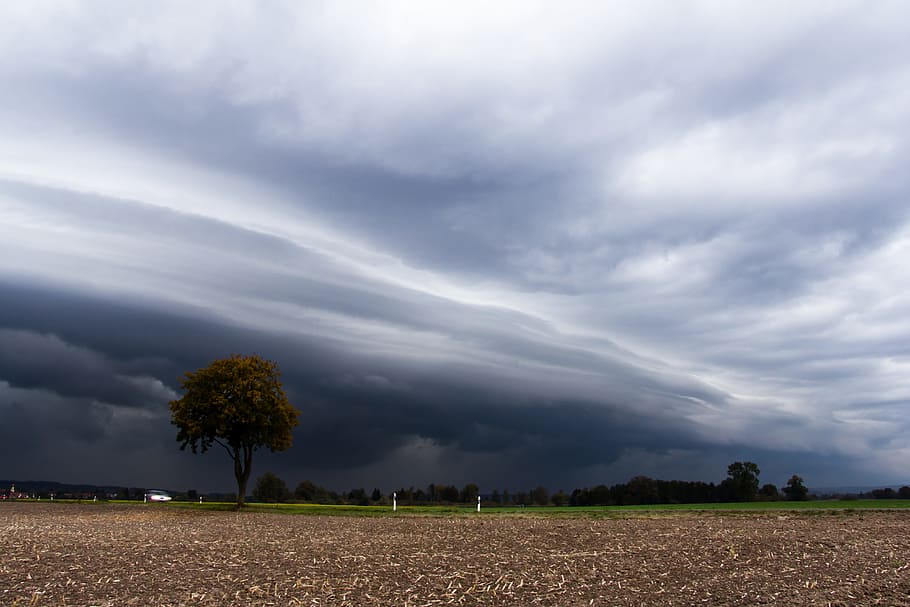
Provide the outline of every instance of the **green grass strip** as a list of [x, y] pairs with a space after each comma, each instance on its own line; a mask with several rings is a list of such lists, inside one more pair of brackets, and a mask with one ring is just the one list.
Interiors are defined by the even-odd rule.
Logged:
[[[495, 506], [481, 507], [480, 517], [490, 515], [584, 517], [609, 516], [653, 512], [751, 512], [774, 511], [816, 511], [891, 510], [910, 509], [910, 500], [819, 500], [801, 502], [791, 501], [726, 503], [636, 505], [632, 506], [562, 507], [499, 507]], [[475, 507], [454, 505], [444, 506], [399, 506], [397, 513], [389, 506], [326, 505], [316, 504], [272, 504], [250, 503], [245, 506], [244, 511], [265, 512], [300, 515], [359, 516], [427, 516], [478, 515]], [[171, 502], [165, 506], [205, 510], [234, 510], [235, 504], [210, 502], [200, 504], [192, 502]]]
[[[619, 516], [632, 516], [651, 513], [683, 513], [716, 512], [721, 513], [791, 511], [829, 513], [877, 510], [910, 510], [910, 500], [891, 499], [887, 500], [817, 500], [800, 502], [787, 501], [731, 503], [672, 504], [613, 506], [571, 507], [536, 506], [518, 507], [484, 506], [478, 515], [475, 506], [462, 505], [428, 506], [400, 506], [395, 513], [390, 506], [367, 506], [287, 503], [277, 504], [249, 503], [244, 507], [243, 512], [266, 512], [293, 515], [352, 516], [363, 517], [398, 516], [524, 516], [589, 518]], [[59, 499], [54, 501], [16, 500], [20, 502], [66, 504], [75, 503], [91, 505], [118, 504], [149, 508], [170, 508], [200, 511], [235, 511], [235, 504], [231, 502], [203, 502], [176, 501], [165, 503], [149, 503], [121, 500], [79, 500]]]

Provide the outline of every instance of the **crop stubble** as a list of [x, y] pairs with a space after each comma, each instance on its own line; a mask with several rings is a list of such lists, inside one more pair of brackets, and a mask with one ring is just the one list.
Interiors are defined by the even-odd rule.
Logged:
[[96, 605], [210, 606], [215, 605], [673, 605], [910, 605], [910, 512], [709, 514], [683, 513], [596, 519], [496, 516], [358, 518], [190, 511], [154, 506], [11, 504], [0, 504], [0, 604], [17, 606]]

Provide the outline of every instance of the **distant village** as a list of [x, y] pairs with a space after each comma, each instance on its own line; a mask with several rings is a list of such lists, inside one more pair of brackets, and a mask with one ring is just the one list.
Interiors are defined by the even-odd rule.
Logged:
[[[40, 488], [28, 486], [23, 486], [17, 487], [15, 482], [4, 483], [2, 488], [0, 488], [0, 500], [27, 499], [63, 499], [92, 500], [98, 498], [116, 499], [118, 496], [118, 492], [108, 493], [102, 493], [92, 490], [75, 490], [71, 489], [57, 490], [50, 488]], [[9, 487], [7, 491], [4, 487]]]
[[[26, 481], [22, 482], [0, 479], [0, 501], [29, 499], [36, 500], [81, 500], [85, 501], [108, 500], [133, 500], [142, 501], [149, 488], [141, 487], [101, 486], [82, 484], [77, 485], [48, 481]], [[197, 501], [201, 495], [195, 491], [168, 491], [176, 499], [184, 501]], [[228, 494], [212, 493], [203, 497], [214, 500], [233, 498]]]
[[32, 495], [18, 490], [17, 491], [15, 484], [11, 484], [8, 492], [4, 493], [0, 493], [0, 499], [22, 499], [36, 497]]
[[46, 499], [88, 500], [105, 499], [131, 499], [134, 494], [136, 499], [141, 499], [144, 494], [144, 489], [132, 489], [111, 487], [77, 486], [46, 482], [18, 484], [14, 481], [0, 481], [0, 500], [31, 499], [37, 500]]

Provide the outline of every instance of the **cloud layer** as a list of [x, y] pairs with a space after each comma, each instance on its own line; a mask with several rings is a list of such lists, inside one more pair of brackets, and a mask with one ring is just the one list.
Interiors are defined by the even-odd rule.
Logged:
[[[166, 412], [181, 373], [233, 352], [255, 351], [280, 363], [288, 391], [304, 412], [293, 451], [261, 462], [293, 483], [308, 477], [336, 487], [440, 482], [566, 486], [625, 480], [629, 474], [719, 480], [733, 459], [755, 458], [773, 483], [800, 472], [810, 485], [902, 482], [908, 452], [910, 228], [906, 132], [910, 132], [910, 45], [903, 34], [904, 6], [886, 3], [741, 6], [585, 3], [557, 11], [546, 3], [326, 5], [223, 3], [140, 7], [100, 2], [3, 7], [0, 24], [0, 68], [0, 243], [0, 421], [6, 476], [229, 489], [224, 463], [178, 453]], [[86, 465], [76, 470], [68, 453], [79, 453]]]

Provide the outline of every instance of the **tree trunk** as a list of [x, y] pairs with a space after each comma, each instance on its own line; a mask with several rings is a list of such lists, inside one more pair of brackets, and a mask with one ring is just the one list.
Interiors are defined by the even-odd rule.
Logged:
[[253, 450], [252, 446], [244, 445], [240, 448], [235, 448], [233, 452], [235, 477], [238, 485], [237, 501], [236, 505], [237, 509], [241, 509], [245, 504], [245, 495], [248, 482], [251, 471]]

